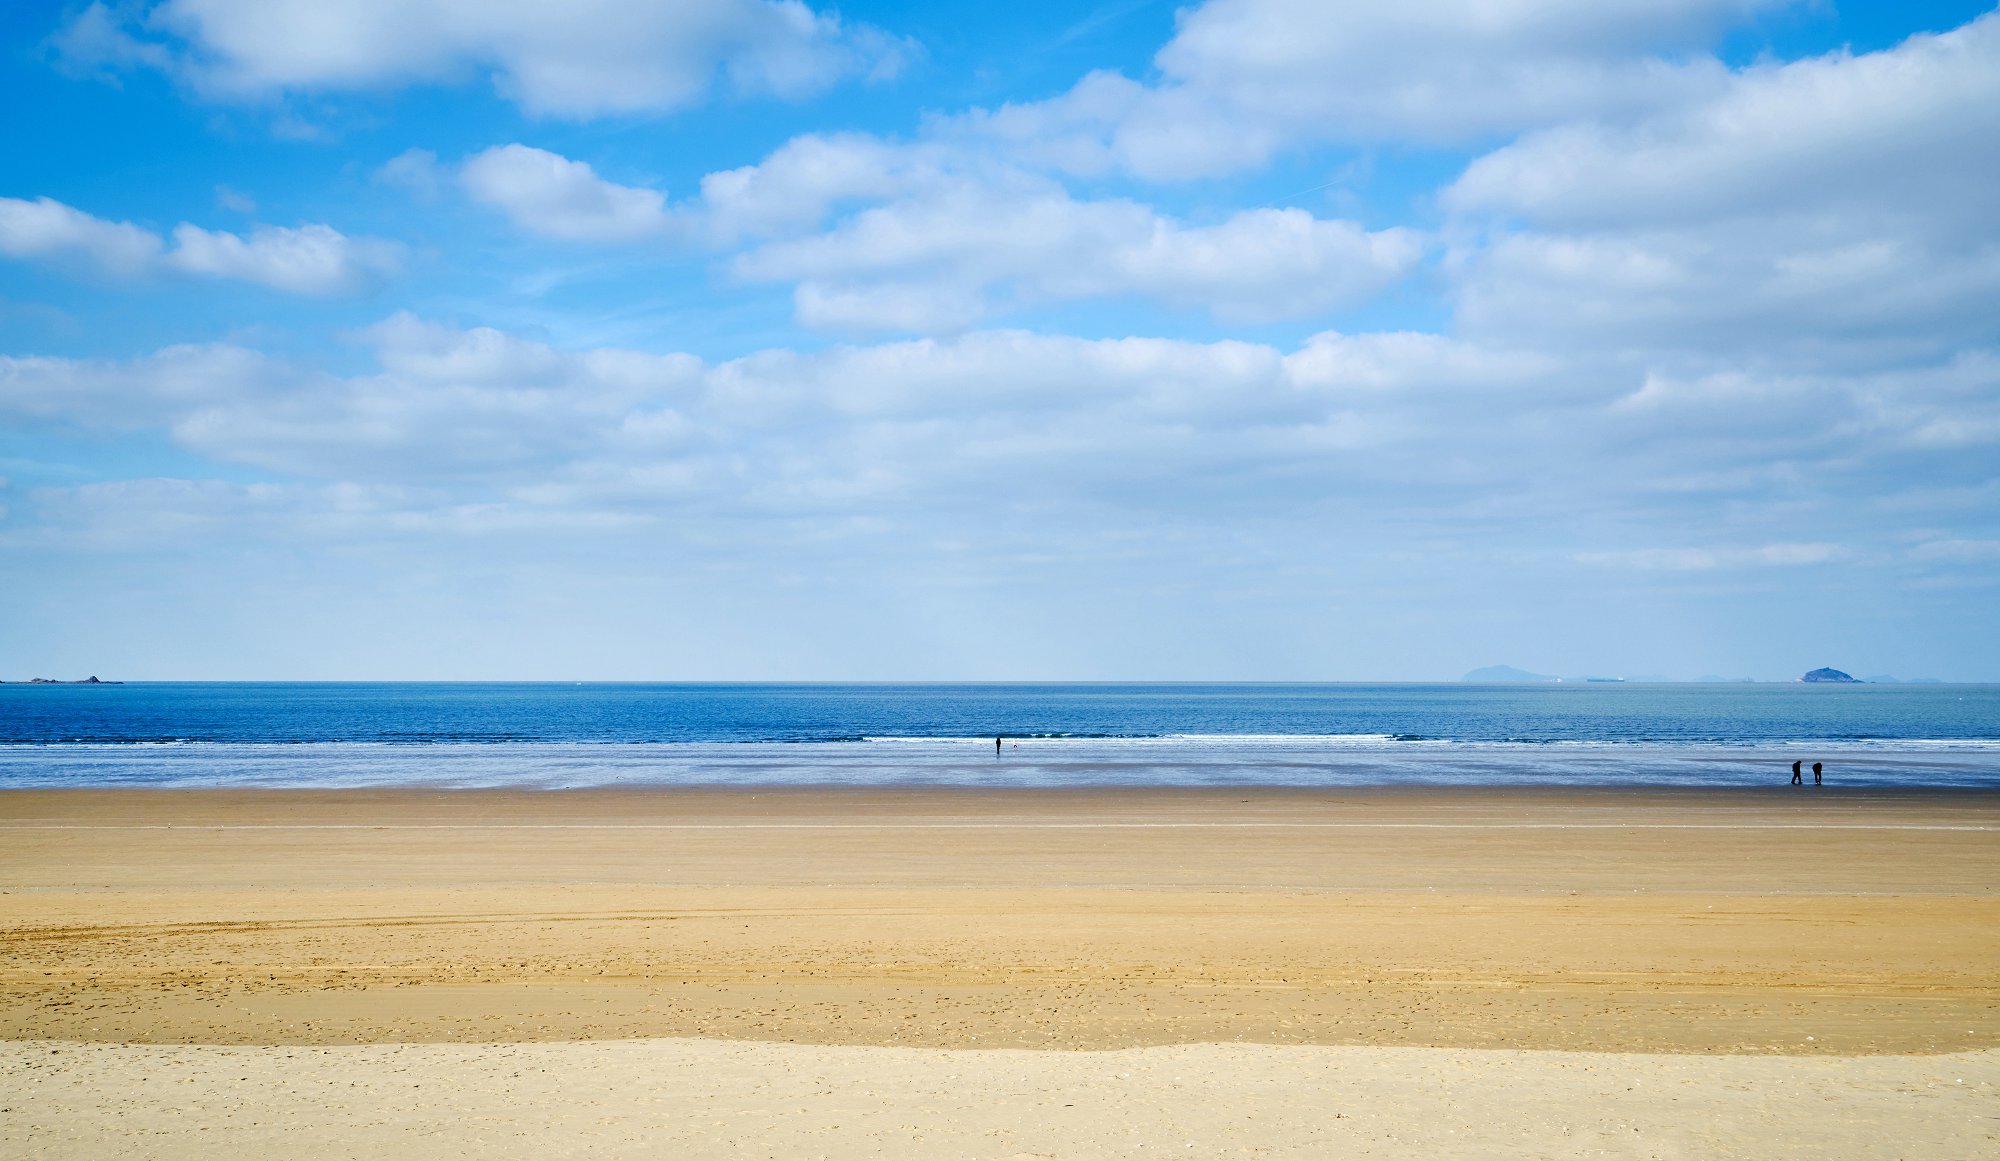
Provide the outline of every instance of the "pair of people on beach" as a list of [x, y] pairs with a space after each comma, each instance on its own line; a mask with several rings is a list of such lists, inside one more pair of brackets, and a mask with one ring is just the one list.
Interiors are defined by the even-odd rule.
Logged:
[[[1802, 776], [1802, 762], [1795, 760], [1792, 765], [1792, 774], [1791, 785], [1803, 785]], [[1817, 786], [1822, 785], [1823, 764], [1817, 761], [1812, 764], [1813, 784]]]

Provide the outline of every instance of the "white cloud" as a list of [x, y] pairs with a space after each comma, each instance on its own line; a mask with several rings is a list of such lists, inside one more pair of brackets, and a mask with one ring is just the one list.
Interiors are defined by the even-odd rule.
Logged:
[[399, 314], [366, 334], [384, 371], [378, 375], [323, 382], [313, 390], [259, 394], [255, 404], [195, 410], [174, 424], [175, 438], [207, 455], [275, 470], [340, 479], [354, 474], [380, 482], [406, 483], [437, 479], [524, 478], [575, 460], [601, 456], [620, 442], [619, 427], [671, 404], [698, 372], [699, 362], [685, 355], [655, 356], [611, 350], [569, 354], [485, 328], [457, 332]]
[[0, 411], [20, 420], [38, 420], [114, 432], [169, 428], [190, 414], [249, 401], [261, 391], [283, 392], [294, 388], [304, 377], [283, 364], [241, 347], [212, 345], [178, 345], [135, 360], [83, 360], [46, 357], [0, 357]]
[[265, 543], [393, 536], [420, 537], [429, 542], [439, 537], [485, 537], [524, 533], [583, 539], [621, 532], [643, 524], [644, 520], [618, 513], [589, 513], [455, 500], [437, 489], [365, 484], [238, 483], [229, 481], [145, 478], [32, 490], [30, 497], [42, 515], [56, 525], [73, 530], [71, 542], [120, 551], [182, 544], [191, 540], [252, 535]]
[[127, 279], [176, 274], [235, 279], [294, 293], [318, 295], [346, 293], [362, 289], [397, 271], [401, 248], [380, 239], [348, 237], [325, 225], [311, 224], [296, 228], [256, 226], [247, 237], [182, 223], [173, 230], [174, 247], [168, 251], [158, 235], [128, 222], [111, 223], [45, 197], [32, 201], [0, 197], [0, 255], [82, 266], [101, 274]]
[[1697, 53], [1727, 23], [1790, 0], [1511, 0], [1412, 0], [1392, 5], [1301, 0], [1215, 0], [1181, 13], [1176, 36], [1154, 57], [1159, 80], [1144, 84], [1113, 73], [1094, 73], [1061, 97], [965, 117], [957, 130], [1000, 140], [1043, 162], [1086, 172], [1118, 167], [1156, 178], [1190, 177], [1252, 168], [1288, 145], [1333, 141], [1454, 143], [1513, 133], [1578, 117], [1621, 119], [1681, 102], [1723, 84], [1727, 73], [1713, 58]]
[[464, 162], [460, 180], [474, 199], [502, 210], [517, 225], [531, 232], [564, 239], [603, 242], [628, 241], [662, 235], [671, 226], [662, 192], [617, 184], [599, 177], [589, 165], [517, 143], [488, 149]]
[[838, 17], [793, 0], [577, 0], [556, 6], [535, 0], [350, 0], [330, 5], [317, 0], [166, 0], [121, 21], [122, 10], [94, 3], [73, 18], [55, 40], [58, 50], [82, 66], [145, 64], [172, 69], [209, 94], [249, 97], [273, 92], [349, 90], [452, 81], [489, 71], [498, 90], [534, 114], [575, 117], [670, 110], [699, 102], [718, 82], [739, 93], [795, 97], [817, 92], [847, 76], [893, 74], [908, 46], [872, 29], [844, 27]]
[[1889, 471], [1901, 486], [1935, 489], [1978, 477], [1989, 442], [1939, 455], [1911, 439], [1940, 415], [1961, 415], [1989, 380], [1989, 365], [1839, 378], [1638, 383], [1635, 371], [1417, 334], [1321, 335], [1287, 353], [1262, 344], [1151, 339], [1089, 340], [1002, 331], [802, 353], [776, 350], [722, 363], [612, 349], [570, 352], [489, 329], [455, 330], [400, 314], [366, 333], [380, 369], [345, 378], [309, 371], [232, 346], [175, 347], [135, 361], [0, 359], [0, 415], [112, 431], [158, 430], [209, 459], [323, 481], [484, 490], [483, 501], [616, 513], [681, 505], [778, 515], [837, 510], [861, 513], [1029, 496], [1089, 506], [1096, 494], [1157, 513], [1275, 504], [1294, 514], [1325, 501], [1376, 509], [1368, 518], [1449, 524], [1456, 509], [1543, 530], [1551, 510], [1615, 505], [1628, 534], [1648, 511], [1668, 521], [1726, 495], [1758, 500], [1734, 521], [1751, 544], [1843, 543], [1848, 535], [1770, 535], [1770, 524], [1801, 519], [1777, 500], [1840, 518]]
[[1586, 121], [1540, 132], [1476, 160], [1442, 197], [1452, 209], [1516, 213], [1547, 226], [1643, 225], [1656, 228], [1738, 214], [1838, 210], [1915, 222], [1952, 234], [1967, 226], [1993, 231], [1992, 194], [2000, 173], [2000, 14], [1989, 14], [1947, 34], [1917, 36], [1890, 50], [1856, 56], [1841, 52], [1819, 58], [1751, 67], [1711, 96], [1628, 126]]
[[125, 21], [117, 11], [98, 0], [77, 11], [50, 39], [48, 46], [54, 50], [56, 61], [70, 72], [95, 73], [114, 78], [118, 70], [141, 66], [163, 69], [172, 68], [172, 54], [165, 46], [144, 42], [133, 36]]
[[1673, 354], [1699, 360], [1744, 359], [1766, 366], [1892, 365], [1899, 360], [1935, 358], [1961, 346], [2000, 340], [2000, 321], [1982, 306], [2000, 293], [2000, 248], [1970, 238], [1958, 245], [1874, 231], [1863, 221], [1805, 216], [1787, 221], [1776, 208], [1771, 219], [1675, 230], [1573, 233], [1509, 232], [1466, 254], [1459, 282], [1459, 323], [1470, 334], [1548, 345], [1585, 343], [1594, 347]]
[[[1143, 245], [1123, 247], [1107, 256], [1111, 264], [1099, 286], [1156, 294], [1177, 305], [1207, 308], [1222, 319], [1254, 322], [1310, 316], [1360, 301], [1410, 272], [1421, 255], [1424, 241], [1417, 231], [1398, 227], [1370, 232], [1351, 221], [1319, 219], [1300, 209], [1260, 209], [1241, 212], [1211, 227], [1189, 227], [1157, 220]], [[1082, 287], [1093, 283], [1088, 272], [1079, 271]]]
[[709, 174], [702, 179], [699, 210], [711, 238], [722, 242], [812, 230], [841, 205], [859, 201], [881, 201], [944, 181], [946, 159], [936, 146], [892, 144], [863, 134], [805, 135], [791, 139], [757, 164]]
[[129, 222], [108, 222], [43, 196], [33, 201], [0, 197], [0, 253], [10, 257], [76, 263], [102, 273], [118, 276], [139, 276], [154, 268], [160, 258], [162, 243], [158, 236]]
[[1810, 566], [1839, 560], [1849, 554], [1841, 545], [1822, 543], [1775, 543], [1759, 546], [1707, 548], [1653, 548], [1619, 551], [1578, 553], [1575, 559], [1580, 563], [1648, 571], [1692, 572], [1731, 569]]
[[[568, 491], [688, 489], [759, 503], [928, 487], [950, 476], [982, 489], [986, 472], [1002, 464], [1046, 463], [1053, 451], [1124, 434], [1087, 473], [1135, 471], [1171, 479], [1211, 455], [1250, 464], [1290, 425], [1326, 422], [1335, 411], [1405, 407], [1414, 399], [1473, 396], [1496, 383], [1520, 383], [1533, 365], [1425, 336], [1323, 336], [1290, 356], [1260, 344], [1152, 339], [1088, 340], [1002, 331], [801, 354], [776, 350], [709, 366], [689, 356], [600, 349], [569, 353], [490, 329], [454, 330], [398, 314], [362, 336], [375, 350], [379, 372], [341, 378], [304, 370], [231, 345], [176, 347], [136, 361], [0, 358], [0, 415], [114, 431], [158, 429], [206, 457], [303, 476], [412, 486], [442, 479], [479, 480], [499, 486]], [[1176, 449], [1154, 464], [1145, 459], [1168, 446]]]
[[751, 280], [795, 281], [800, 319], [808, 325], [843, 330], [945, 330], [964, 327], [998, 309], [1057, 300], [1135, 295], [1241, 322], [1308, 317], [1357, 302], [1409, 273], [1423, 252], [1422, 235], [1401, 228], [1370, 232], [1352, 222], [1318, 219], [1298, 209], [1245, 211], [1212, 226], [1188, 226], [1130, 201], [1078, 202], [1056, 187], [1018, 177], [1004, 184], [960, 181], [862, 212], [825, 234], [766, 245], [737, 259], [736, 272]]
[[[1004, 166], [982, 166], [956, 151], [857, 136], [794, 138], [759, 164], [707, 175], [699, 198], [669, 206], [662, 191], [607, 182], [587, 164], [517, 143], [488, 149], [464, 162], [460, 179], [473, 199], [500, 209], [520, 228], [546, 236], [607, 243], [670, 237], [724, 247], [764, 238], [732, 261], [733, 272], [749, 281], [794, 283], [798, 319], [809, 326], [842, 331], [931, 333], [964, 329], [1000, 311], [1052, 301], [1137, 296], [1243, 323], [1309, 317], [1358, 302], [1406, 275], [1424, 254], [1424, 236], [1407, 228], [1368, 231], [1353, 222], [1319, 219], [1297, 208], [1248, 210], [1211, 225], [1189, 225], [1127, 200], [1077, 201], [1053, 181]], [[822, 231], [826, 218], [844, 210], [855, 211]], [[418, 157], [405, 167], [424, 171], [428, 160]]]
[[993, 312], [993, 307], [979, 287], [946, 283], [888, 282], [836, 284], [806, 278], [793, 289], [795, 316], [806, 327], [848, 333], [898, 332], [920, 334], [939, 334], [966, 330]]
[[375, 169], [373, 176], [374, 181], [404, 190], [421, 201], [433, 201], [442, 194], [449, 177], [434, 151], [412, 147]]
[[1474, 162], [1442, 199], [1466, 223], [1490, 227], [1456, 255], [1462, 281], [1461, 323], [1473, 333], [1553, 344], [1575, 342], [1825, 366], [1935, 358], [1954, 349], [2000, 341], [2000, 316], [1987, 305], [2000, 296], [2000, 219], [1991, 212], [1991, 190], [2000, 184], [2000, 15], [1989, 15], [1948, 34], [1918, 36], [1890, 50], [1858, 56], [1843, 54], [1749, 69], [1709, 99], [1622, 128], [1582, 123], [1533, 135]]
[[258, 226], [246, 237], [226, 232], [205, 230], [184, 222], [173, 230], [175, 247], [165, 260], [172, 269], [192, 274], [240, 280], [298, 294], [323, 295], [346, 293], [361, 289], [399, 269], [400, 251], [396, 245], [377, 239], [351, 239], [328, 226], [316, 224], [295, 228]]
[[[793, 138], [756, 164], [707, 174], [700, 182], [700, 196], [669, 206], [664, 190], [608, 182], [587, 163], [517, 143], [490, 148], [467, 159], [458, 169], [458, 181], [473, 199], [501, 210], [519, 227], [541, 235], [588, 241], [615, 242], [670, 235], [710, 246], [731, 247], [747, 240], [811, 232], [834, 211], [898, 196], [946, 182], [947, 165], [939, 150], [920, 145], [894, 144], [862, 134], [808, 135]], [[429, 150], [410, 150], [377, 170], [378, 178], [424, 196], [434, 192], [445, 172]]]

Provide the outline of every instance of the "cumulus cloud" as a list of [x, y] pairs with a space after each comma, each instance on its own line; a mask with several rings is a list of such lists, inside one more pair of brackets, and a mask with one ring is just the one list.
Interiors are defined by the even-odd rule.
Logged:
[[0, 253], [15, 258], [75, 263], [96, 271], [117, 276], [139, 276], [155, 268], [161, 258], [162, 244], [158, 236], [129, 222], [109, 222], [44, 196], [33, 201], [0, 197]]
[[[519, 228], [544, 236], [604, 243], [670, 238], [720, 248], [752, 243], [730, 263], [734, 274], [748, 281], [793, 283], [798, 320], [809, 326], [851, 332], [961, 330], [1001, 311], [1053, 301], [1136, 296], [1242, 323], [1309, 317], [1354, 304], [1406, 275], [1424, 254], [1425, 237], [1405, 227], [1370, 231], [1353, 222], [1321, 219], [1298, 209], [1251, 209], [1206, 226], [1180, 222], [1130, 200], [1078, 201], [1052, 180], [1010, 167], [976, 165], [954, 151], [854, 136], [796, 138], [756, 165], [707, 175], [699, 196], [670, 206], [663, 191], [608, 182], [585, 163], [517, 143], [489, 149], [465, 161], [459, 176], [470, 197], [503, 211]], [[429, 164], [420, 158], [396, 171]]]
[[909, 46], [875, 29], [850, 26], [797, 0], [581, 0], [557, 6], [530, 0], [352, 0], [332, 6], [315, 0], [167, 0], [141, 9], [89, 4], [53, 40], [67, 61], [85, 69], [141, 64], [167, 68], [208, 94], [247, 98], [275, 92], [374, 89], [418, 83], [448, 83], [487, 72], [498, 90], [533, 114], [576, 118], [669, 110], [695, 104], [719, 83], [738, 93], [796, 97], [818, 92], [846, 77], [893, 75]]
[[[725, 248], [775, 237], [793, 237], [820, 229], [830, 216], [862, 206], [981, 181], [1018, 186], [1029, 178], [1012, 168], [980, 165], [965, 153], [924, 143], [891, 142], [865, 134], [807, 134], [792, 138], [757, 163], [704, 175], [697, 196], [669, 205], [665, 190], [609, 182], [586, 162], [518, 143], [493, 147], [471, 157], [457, 168], [457, 180], [473, 199], [502, 210], [519, 227], [540, 235], [609, 243], [669, 235], [705, 246]], [[450, 173], [431, 151], [412, 149], [378, 168], [377, 179], [422, 195], [431, 195]]]
[[246, 237], [222, 231], [208, 231], [184, 222], [173, 230], [174, 248], [165, 260], [172, 269], [186, 273], [240, 280], [299, 294], [339, 294], [361, 289], [398, 268], [400, 251], [395, 244], [376, 239], [351, 239], [326, 225], [313, 224], [295, 228], [258, 226]]
[[[1252, 210], [1207, 223], [1177, 221], [1130, 200], [1080, 200], [1032, 166], [1092, 170], [1120, 164], [1166, 177], [1257, 162], [1281, 142], [1381, 135], [1445, 140], [1530, 128], [1528, 136], [1477, 159], [1442, 195], [1459, 242], [1447, 266], [1462, 329], [1503, 344], [1584, 342], [1605, 347], [1885, 365], [1996, 337], [1988, 302], [2000, 288], [2000, 244], [1985, 197], [1996, 181], [2000, 15], [1882, 52], [1728, 70], [1696, 50], [1720, 27], [1765, 6], [1755, 0], [1709, 0], [1673, 5], [1537, 0], [1496, 9], [1455, 0], [1349, 11], [1286, 0], [1219, 0], [1186, 13], [1152, 84], [1098, 73], [1057, 101], [942, 122], [914, 143], [850, 134], [798, 136], [754, 165], [708, 174], [697, 196], [671, 205], [662, 191], [606, 181], [585, 163], [517, 144], [486, 151], [461, 171], [468, 192], [537, 234], [601, 242], [673, 237], [723, 248], [749, 245], [729, 265], [744, 280], [790, 284], [799, 321], [830, 331], [948, 333], [1036, 304], [1132, 295], [1236, 323], [1319, 316], [1358, 303], [1407, 274], [1423, 253], [1419, 236], [1281, 210]], [[1160, 149], [1194, 151], [1191, 169], [1144, 146], [1147, 118], [1158, 117]], [[1242, 157], [1201, 160], [1204, 140]], [[994, 134], [1021, 147], [995, 157]]]
[[722, 242], [803, 232], [816, 228], [837, 208], [863, 201], [878, 202], [943, 183], [952, 160], [945, 150], [930, 144], [896, 144], [863, 134], [808, 134], [791, 139], [756, 164], [712, 173], [702, 179], [699, 209], [709, 236]]
[[502, 210], [516, 225], [531, 232], [564, 239], [600, 242], [627, 241], [663, 235], [672, 223], [665, 209], [665, 195], [655, 190], [621, 185], [600, 178], [588, 164], [517, 143], [489, 149], [467, 160], [461, 170], [460, 179], [473, 199]]
[[1525, 0], [1499, 5], [1472, 0], [1420, 0], [1392, 5], [1301, 0], [1214, 0], [1182, 12], [1175, 37], [1154, 57], [1158, 79], [1142, 82], [1109, 72], [1092, 73], [1062, 97], [974, 114], [958, 123], [957, 130], [1001, 142], [1048, 163], [1089, 172], [1118, 167], [1159, 179], [1231, 172], [1260, 165], [1280, 148], [1303, 143], [1409, 141], [1461, 144], [1581, 117], [1621, 119], [1686, 101], [1725, 83], [1726, 69], [1699, 50], [1733, 20], [1792, 0], [1616, 0]]
[[126, 279], [176, 275], [204, 276], [244, 281], [292, 293], [324, 296], [361, 290], [398, 270], [401, 248], [381, 239], [348, 237], [326, 225], [311, 224], [295, 228], [258, 225], [246, 236], [181, 223], [172, 233], [174, 246], [169, 250], [158, 235], [128, 222], [109, 222], [45, 197], [31, 201], [0, 197], [0, 255], [77, 267], [102, 275]]
[[1749, 212], [1840, 209], [1921, 221], [1940, 231], [1993, 227], [1990, 191], [2000, 179], [2000, 158], [1991, 147], [2000, 139], [2000, 14], [1989, 14], [1947, 34], [1921, 34], [1890, 50], [1856, 56], [1844, 51], [1817, 58], [1751, 67], [1706, 99], [1671, 108], [1634, 124], [1612, 125], [1592, 120], [1545, 130], [1476, 160], [1442, 197], [1452, 209], [1516, 213], [1538, 223], [1569, 226], [1644, 225], [1660, 227]]
[[1710, 98], [1625, 126], [1579, 124], [1537, 133], [1475, 161], [1442, 198], [1463, 220], [1487, 222], [1489, 233], [1461, 251], [1462, 322], [1476, 333], [1653, 348], [1704, 349], [1713, 354], [1831, 364], [1859, 359], [1878, 365], [2000, 340], [2000, 317], [1985, 306], [2000, 295], [2000, 218], [1992, 214], [1990, 191], [2000, 179], [2000, 15], [1988, 15], [1948, 34], [1918, 36], [1890, 50], [1856, 56], [1845, 53], [1749, 69]]
[[1420, 234], [1400, 228], [1371, 232], [1352, 222], [1319, 219], [1297, 209], [1245, 211], [1211, 226], [1190, 226], [1128, 201], [1079, 202], [1055, 188], [1005, 190], [966, 182], [929, 196], [865, 210], [829, 233], [765, 246], [739, 258], [735, 269], [746, 279], [796, 281], [800, 319], [808, 325], [849, 330], [945, 330], [969, 325], [999, 306], [1084, 298], [1142, 295], [1177, 307], [1203, 309], [1228, 321], [1251, 322], [1313, 316], [1359, 301], [1407, 274], [1424, 251]]

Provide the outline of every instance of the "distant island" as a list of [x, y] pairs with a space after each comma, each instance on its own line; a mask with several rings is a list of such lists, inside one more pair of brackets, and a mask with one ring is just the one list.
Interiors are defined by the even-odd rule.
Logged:
[[[104, 681], [94, 675], [84, 679], [69, 681], [40, 677], [32, 678], [24, 682], [14, 682], [14, 684], [49, 685], [77, 684], [82, 685], [101, 685], [124, 684], [120, 681]], [[8, 684], [4, 680], [0, 680], [0, 684]]]
[[1562, 681], [1561, 677], [1535, 673], [1506, 665], [1495, 665], [1474, 669], [1465, 674], [1461, 681], [1473, 683], [1557, 683]]
[[1845, 672], [1828, 667], [1822, 667], [1805, 673], [1799, 680], [1805, 683], [1860, 683], [1856, 678]]

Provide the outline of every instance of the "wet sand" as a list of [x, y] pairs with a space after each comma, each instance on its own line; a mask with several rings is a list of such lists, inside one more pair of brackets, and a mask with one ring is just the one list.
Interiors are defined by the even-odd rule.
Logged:
[[[1770, 790], [1766, 792], [802, 790], [515, 792], [81, 791], [0, 793], [0, 1038], [13, 1041], [8, 1074], [48, 1078], [45, 1040], [95, 1045], [90, 1083], [70, 1072], [78, 1127], [156, 1052], [244, 1053], [244, 1077], [367, 1059], [314, 1050], [418, 1052], [443, 1092], [465, 1092], [501, 1055], [560, 1040], [652, 1043], [545, 1046], [585, 1054], [574, 1066], [614, 1070], [633, 1053], [773, 1052], [774, 1076], [843, 1050], [1065, 1049], [1213, 1053], [1212, 1078], [1261, 1067], [1319, 1077], [1400, 1076], [1362, 1049], [1449, 1050], [1420, 1068], [1498, 1069], [1475, 1086], [1492, 1096], [1545, 1064], [1555, 1086], [1578, 1059], [1656, 1061], [1695, 1104], [1711, 1099], [1776, 1132], [1723, 1089], [1780, 1082], [1803, 1055], [1867, 1075], [1899, 1117], [1922, 1118], [1921, 1080], [1939, 1067], [1987, 1084], [2000, 1042], [2000, 794]], [[861, 1054], [802, 1116], [817, 1116], [918, 1058]], [[1025, 1085], [1110, 1055], [972, 1054]], [[1901, 1140], [1874, 1114], [1866, 1141]], [[1177, 1105], [1163, 1088], [1147, 1096], [1168, 1119]], [[1989, 1142], [1997, 1120], [1956, 1127]], [[138, 1085], [119, 1120], [145, 1112]]]

